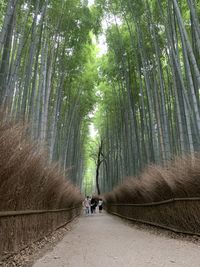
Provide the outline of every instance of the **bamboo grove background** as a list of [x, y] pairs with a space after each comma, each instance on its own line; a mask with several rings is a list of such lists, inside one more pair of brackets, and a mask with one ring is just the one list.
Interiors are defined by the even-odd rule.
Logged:
[[[0, 8], [0, 103], [4, 111], [4, 120], [20, 120], [30, 125], [28, 131], [32, 138], [42, 144], [46, 143], [50, 162], [57, 160], [61, 170], [68, 170], [70, 181], [81, 187], [89, 156], [88, 147], [92, 144], [88, 135], [92, 115], [97, 130], [99, 144], [92, 146], [92, 150], [98, 155], [97, 161], [99, 177], [98, 183], [101, 193], [110, 191], [126, 177], [139, 177], [147, 165], [154, 164], [168, 168], [169, 163], [176, 156], [191, 155], [191, 162], [196, 158], [200, 148], [200, 103], [199, 98], [200, 76], [200, 3], [195, 0], [169, 0], [165, 1], [155, 0], [96, 0], [92, 7], [88, 7], [88, 1], [73, 0], [11, 0], [7, 1], [1, 0]], [[106, 34], [107, 52], [99, 57], [95, 41], [101, 34]]]
[[1, 0], [0, 5], [0, 104], [2, 112], [0, 119], [0, 221], [1, 226], [0, 235], [1, 239], [0, 252], [1, 261], [11, 253], [16, 252], [33, 242], [43, 238], [79, 215], [81, 210], [82, 197], [77, 187], [81, 188], [84, 162], [84, 144], [87, 136], [89, 120], [88, 113], [91, 109], [94, 101], [93, 90], [96, 72], [93, 67], [93, 48], [90, 36], [91, 29], [95, 29], [95, 19], [86, 4], [78, 1], [11, 0], [7, 1]]
[[58, 161], [62, 170], [70, 169], [69, 177], [74, 184], [81, 187], [84, 161], [84, 144], [88, 131], [89, 118], [88, 113], [92, 108], [94, 100], [93, 90], [96, 72], [93, 66], [93, 47], [91, 43], [90, 33], [92, 29], [95, 32], [98, 27], [98, 19], [89, 9], [84, 1], [77, 0], [73, 1], [57, 0], [50, 1], [46, 0], [11, 0], [7, 1], [1, 0], [0, 5], [0, 104], [6, 110], [5, 117], [14, 119], [17, 121], [20, 119], [31, 126], [29, 132], [33, 139], [46, 144], [49, 149], [49, 155], [50, 161]]
[[[58, 160], [61, 168], [70, 170], [69, 175], [71, 181], [81, 187], [89, 156], [88, 149], [90, 140], [88, 136], [91, 113], [95, 111], [95, 125], [99, 132], [99, 142], [102, 146], [99, 184], [102, 192], [110, 191], [116, 185], [122, 181], [123, 177], [135, 175], [142, 171], [146, 165], [153, 163], [164, 165], [176, 155], [194, 154], [200, 149], [200, 108], [199, 99], [200, 77], [200, 41], [199, 20], [200, 8], [197, 0], [170, 0], [166, 1], [150, 0], [135, 1], [127, 0], [96, 0], [92, 7], [88, 7], [87, 1], [72, 1], [16, 0], [2, 1], [0, 7], [1, 16], [0, 53], [0, 102], [6, 110], [5, 116], [23, 120], [31, 125], [29, 134], [35, 139], [48, 145], [50, 161]], [[94, 41], [96, 35], [106, 34], [107, 53], [97, 58], [97, 50]]]
[[199, 151], [200, 139], [200, 106], [199, 99], [200, 77], [200, 35], [199, 28], [200, 6], [198, 1], [192, 0], [185, 0], [181, 1], [173, 0], [164, 1], [152, 0], [133, 1], [129, 0], [101, 1], [97, 1], [104, 11], [104, 20], [107, 25], [106, 35], [108, 46], [108, 53], [103, 56], [99, 73], [101, 80], [99, 86], [102, 100], [99, 114], [96, 119], [100, 132], [101, 139], [103, 143], [100, 182], [101, 191], [110, 191], [116, 185], [122, 182], [123, 177], [137, 175], [149, 164], [154, 163], [165, 166], [176, 155], [194, 154]]

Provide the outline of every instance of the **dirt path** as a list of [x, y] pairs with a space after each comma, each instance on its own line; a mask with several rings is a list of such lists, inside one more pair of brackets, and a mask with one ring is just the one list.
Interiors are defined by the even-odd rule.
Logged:
[[196, 267], [200, 266], [200, 246], [186, 241], [176, 240], [163, 236], [156, 235], [143, 230], [137, 229], [132, 226], [125, 223], [119, 219], [105, 214], [96, 214], [96, 215], [80, 218], [78, 223], [74, 225], [73, 229], [64, 238], [52, 251], [48, 253], [34, 264], [33, 267], [107, 267], [126, 267], [130, 266], [137, 267], [184, 267]]

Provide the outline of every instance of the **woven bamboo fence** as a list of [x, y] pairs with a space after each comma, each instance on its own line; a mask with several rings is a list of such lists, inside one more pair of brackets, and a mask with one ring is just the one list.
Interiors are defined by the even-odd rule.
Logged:
[[9, 254], [15, 253], [31, 244], [31, 243], [39, 240], [43, 238], [59, 228], [65, 225], [71, 221], [76, 217], [80, 215], [81, 209], [81, 205], [73, 207], [64, 209], [52, 210], [38, 210], [16, 211], [0, 212], [0, 256], [2, 261]]
[[118, 216], [132, 221], [139, 222], [147, 224], [152, 225], [166, 229], [179, 233], [194, 235], [200, 236], [200, 197], [194, 198], [176, 198], [158, 202], [139, 204], [111, 204], [107, 203], [106, 208], [109, 213], [113, 214]]

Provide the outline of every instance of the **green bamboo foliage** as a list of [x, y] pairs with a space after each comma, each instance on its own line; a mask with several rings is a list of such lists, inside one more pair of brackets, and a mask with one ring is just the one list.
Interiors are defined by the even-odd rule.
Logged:
[[190, 0], [186, 1], [168, 0], [167, 2], [155, 0], [132, 1], [128, 0], [124, 1], [119, 0], [113, 1], [97, 0], [98, 4], [102, 6], [107, 17], [109, 12], [111, 18], [107, 31], [108, 52], [102, 60], [100, 78], [103, 83], [100, 88], [106, 100], [102, 100], [101, 109], [106, 111], [103, 118], [103, 122], [97, 118], [97, 125], [99, 125], [101, 138], [106, 140], [103, 150], [107, 160], [102, 166], [101, 174], [101, 191], [112, 190], [113, 186], [121, 182], [123, 177], [137, 175], [148, 163], [154, 163], [165, 165], [176, 155], [182, 155], [188, 153], [194, 155], [199, 149], [199, 139], [200, 135], [199, 122], [199, 61], [199, 20], [200, 8], [197, 2]]
[[[175, 155], [194, 154], [200, 149], [200, 103], [199, 99], [200, 79], [200, 6], [197, 0], [144, 0], [140, 1], [132, 0], [96, 0], [94, 7], [88, 8], [87, 1], [73, 0], [34, 0], [0, 1], [0, 101], [6, 113], [7, 118], [14, 117], [17, 121], [21, 118], [30, 124], [30, 134], [41, 143], [45, 143], [49, 146], [50, 161], [59, 160], [61, 169], [70, 170], [71, 179], [77, 184], [81, 185], [85, 159], [84, 159], [90, 114], [94, 107], [95, 97], [99, 95], [99, 110], [95, 120], [103, 144], [102, 151], [104, 158], [100, 168], [100, 178], [99, 183], [101, 192], [110, 190], [126, 176], [138, 175], [145, 166], [151, 163], [157, 163], [165, 166]], [[107, 25], [106, 36], [108, 48], [108, 53], [100, 58], [97, 66], [95, 56], [96, 52], [91, 40], [92, 33], [98, 34], [102, 14]]]
[[85, 127], [88, 127], [88, 113], [92, 110], [94, 102], [93, 91], [96, 74], [93, 47], [90, 36], [92, 31], [97, 31], [99, 27], [95, 25], [96, 18], [85, 2], [79, 0], [71, 1], [61, 0], [57, 1], [39, 0], [10, 0], [1, 2], [1, 13], [3, 17], [0, 23], [0, 102], [6, 112], [5, 116], [9, 118], [13, 117], [17, 120], [21, 119], [30, 125], [30, 134], [33, 139], [37, 140], [43, 144], [45, 143], [49, 146], [50, 161], [58, 159], [61, 168], [65, 170], [70, 169], [70, 177], [72, 181], [78, 185], [81, 185], [84, 155], [83, 156], [84, 142], [86, 135]]

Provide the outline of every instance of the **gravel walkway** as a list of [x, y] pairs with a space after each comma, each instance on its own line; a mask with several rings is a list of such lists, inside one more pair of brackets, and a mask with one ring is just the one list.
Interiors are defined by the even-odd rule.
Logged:
[[175, 239], [165, 236], [156, 235], [144, 230], [137, 229], [117, 218], [104, 214], [94, 214], [96, 215], [85, 216], [81, 217], [78, 223], [73, 226], [73, 228], [56, 247], [33, 265], [33, 267], [119, 267], [127, 267], [129, 266], [138, 267], [196, 267], [200, 266], [200, 246], [193, 243]]

